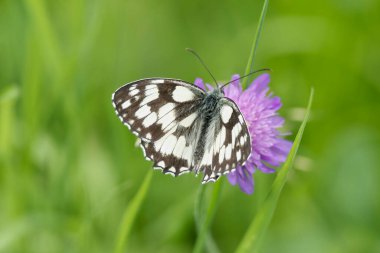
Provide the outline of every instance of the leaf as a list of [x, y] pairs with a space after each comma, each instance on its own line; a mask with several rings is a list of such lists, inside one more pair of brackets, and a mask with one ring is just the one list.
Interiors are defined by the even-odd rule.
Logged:
[[[205, 195], [204, 197], [205, 189], [205, 185], [201, 185], [196, 199], [194, 213], [198, 235], [193, 251], [194, 253], [198, 253], [202, 252], [205, 242], [208, 250], [208, 252], [217, 252], [219, 251], [209, 232], [209, 228], [211, 224], [216, 208], [220, 195], [221, 186], [223, 181], [219, 179], [214, 185], [210, 201], [207, 210], [204, 210], [202, 203], [205, 204]], [[201, 215], [206, 211], [205, 215]]]
[[[263, 6], [260, 16], [258, 25], [251, 48], [250, 55], [247, 64], [244, 74], [245, 75], [247, 75], [252, 71], [257, 48], [260, 37], [266, 14], [269, 1], [270, 0], [265, 0]], [[243, 89], [247, 89], [247, 78], [246, 78], [242, 81], [242, 85]]]
[[292, 167], [297, 151], [299, 147], [306, 124], [308, 120], [313, 99], [314, 94], [314, 90], [312, 87], [310, 94], [307, 110], [303, 121], [299, 129], [287, 159], [278, 173], [272, 186], [271, 190], [268, 195], [263, 204], [258, 211], [258, 212], [252, 221], [248, 229], [240, 243], [237, 248], [235, 252], [237, 253], [254, 252], [259, 252], [260, 243], [265, 234], [268, 227], [271, 221], [277, 205], [280, 194], [287, 179], [288, 172]]

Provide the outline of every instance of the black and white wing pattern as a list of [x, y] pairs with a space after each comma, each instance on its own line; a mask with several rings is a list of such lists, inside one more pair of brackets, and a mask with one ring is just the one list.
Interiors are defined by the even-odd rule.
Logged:
[[204, 91], [189, 83], [173, 79], [157, 79], [145, 79], [130, 83], [118, 89], [113, 95], [112, 99], [116, 112], [120, 119], [135, 135], [141, 139], [141, 144], [146, 158], [153, 161], [156, 168], [162, 168], [164, 173], [168, 173], [176, 176], [190, 171], [194, 168], [193, 159], [193, 155], [200, 133], [201, 121], [198, 113], [200, 105], [206, 95]]
[[112, 96], [113, 104], [120, 119], [136, 136], [140, 138], [145, 157], [154, 162], [154, 167], [162, 169], [164, 173], [176, 176], [192, 171], [204, 173], [203, 183], [216, 180], [220, 175], [228, 173], [235, 169], [238, 164], [243, 165], [251, 153], [251, 143], [249, 133], [244, 119], [236, 104], [231, 100], [224, 97], [220, 91], [210, 95], [194, 85], [180, 80], [160, 78], [138, 80], [119, 88]]
[[214, 120], [211, 122], [206, 137], [205, 151], [202, 160], [202, 166], [204, 166], [204, 177], [203, 182], [216, 181], [221, 175], [230, 173], [236, 169], [237, 165], [243, 165], [249, 157], [251, 153], [251, 141], [249, 131], [243, 116], [238, 107], [232, 100], [224, 97], [220, 100], [218, 113]]

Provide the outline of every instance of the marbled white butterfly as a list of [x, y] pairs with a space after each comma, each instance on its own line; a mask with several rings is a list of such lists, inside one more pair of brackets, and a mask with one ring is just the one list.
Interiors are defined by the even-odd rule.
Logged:
[[117, 114], [122, 122], [141, 140], [141, 144], [145, 157], [154, 162], [154, 166], [162, 169], [164, 173], [169, 173], [175, 176], [192, 171], [205, 173], [202, 183], [216, 180], [220, 175], [229, 173], [235, 169], [238, 164], [243, 165], [251, 153], [251, 139], [244, 118], [236, 104], [228, 98], [224, 97], [222, 89], [217, 88], [207, 93], [193, 84], [179, 80], [163, 78], [153, 78], [140, 80], [127, 84], [118, 89], [111, 97]]
[[[212, 91], [205, 92], [193, 84], [180, 80], [165, 78], [151, 78], [135, 81], [127, 84], [116, 90], [112, 96], [112, 100], [116, 113], [120, 119], [141, 141], [141, 146], [147, 159], [154, 162], [154, 168], [159, 168], [166, 174], [177, 176], [192, 171], [196, 173], [204, 172], [203, 183], [211, 181], [216, 181], [220, 175], [229, 173], [235, 170], [237, 165], [244, 165], [251, 153], [251, 138], [244, 118], [235, 102], [224, 96], [223, 87], [232, 82], [232, 81], [216, 88]], [[201, 62], [213, 78], [216, 84], [215, 79], [198, 55], [193, 51], [189, 49]], [[241, 77], [242, 78], [254, 73], [269, 69], [262, 69]]]

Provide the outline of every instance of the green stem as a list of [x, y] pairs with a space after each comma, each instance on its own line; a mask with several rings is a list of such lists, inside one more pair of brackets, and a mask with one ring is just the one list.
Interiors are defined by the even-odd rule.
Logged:
[[121, 253], [127, 246], [128, 238], [134, 221], [137, 213], [145, 197], [150, 185], [153, 173], [153, 170], [149, 170], [149, 171], [145, 177], [144, 181], [134, 198], [131, 201], [129, 205], [125, 210], [123, 216], [122, 222], [119, 229], [117, 240], [115, 246], [114, 253]]
[[[265, 0], [263, 6], [260, 17], [258, 25], [254, 38], [253, 42], [251, 47], [250, 54], [247, 64], [244, 74], [245, 75], [249, 74], [252, 71], [254, 63], [254, 59], [256, 54], [256, 52], [262, 29], [268, 6], [269, 0]], [[243, 89], [246, 89], [247, 83], [247, 78], [245, 78], [244, 80], [243, 78], [242, 85]]]
[[263, 204], [258, 211], [258, 212], [252, 221], [248, 229], [236, 250], [235, 253], [259, 252], [259, 248], [262, 240], [272, 219], [274, 213], [281, 193], [284, 186], [286, 182], [288, 173], [292, 167], [294, 159], [298, 150], [306, 124], [308, 120], [311, 108], [311, 106], [313, 99], [314, 91], [312, 88], [311, 91], [306, 114], [297, 134], [292, 147], [287, 158], [287, 159], [282, 167], [279, 171], [272, 186], [271, 190], [268, 195]]
[[203, 198], [204, 200], [204, 194], [205, 190], [203, 188], [206, 186], [201, 186], [201, 190], [200, 188], [195, 205], [195, 214], [197, 223], [200, 224], [202, 223], [202, 226], [198, 225], [199, 229], [198, 230], [198, 236], [194, 248], [193, 252], [198, 253], [202, 252], [204, 245], [206, 240], [209, 235], [209, 228], [213, 218], [220, 195], [221, 188], [222, 184], [222, 180], [218, 180], [215, 184], [213, 190], [207, 211], [206, 212], [206, 216], [202, 219], [202, 210], [201, 203], [204, 203]]

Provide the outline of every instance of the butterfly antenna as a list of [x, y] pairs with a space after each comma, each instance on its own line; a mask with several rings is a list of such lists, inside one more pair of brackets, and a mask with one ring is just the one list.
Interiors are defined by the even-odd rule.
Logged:
[[201, 58], [194, 50], [190, 48], [186, 48], [186, 50], [194, 55], [201, 63], [210, 75], [214, 81], [216, 86], [217, 88], [218, 86], [217, 82], [215, 78], [212, 74], [207, 66]]
[[227, 85], [231, 83], [247, 77], [253, 74], [264, 71], [270, 71], [272, 70], [268, 68], [265, 68], [261, 69], [254, 71], [251, 72], [236, 79], [230, 81], [226, 83], [219, 87], [221, 89], [225, 87]]

